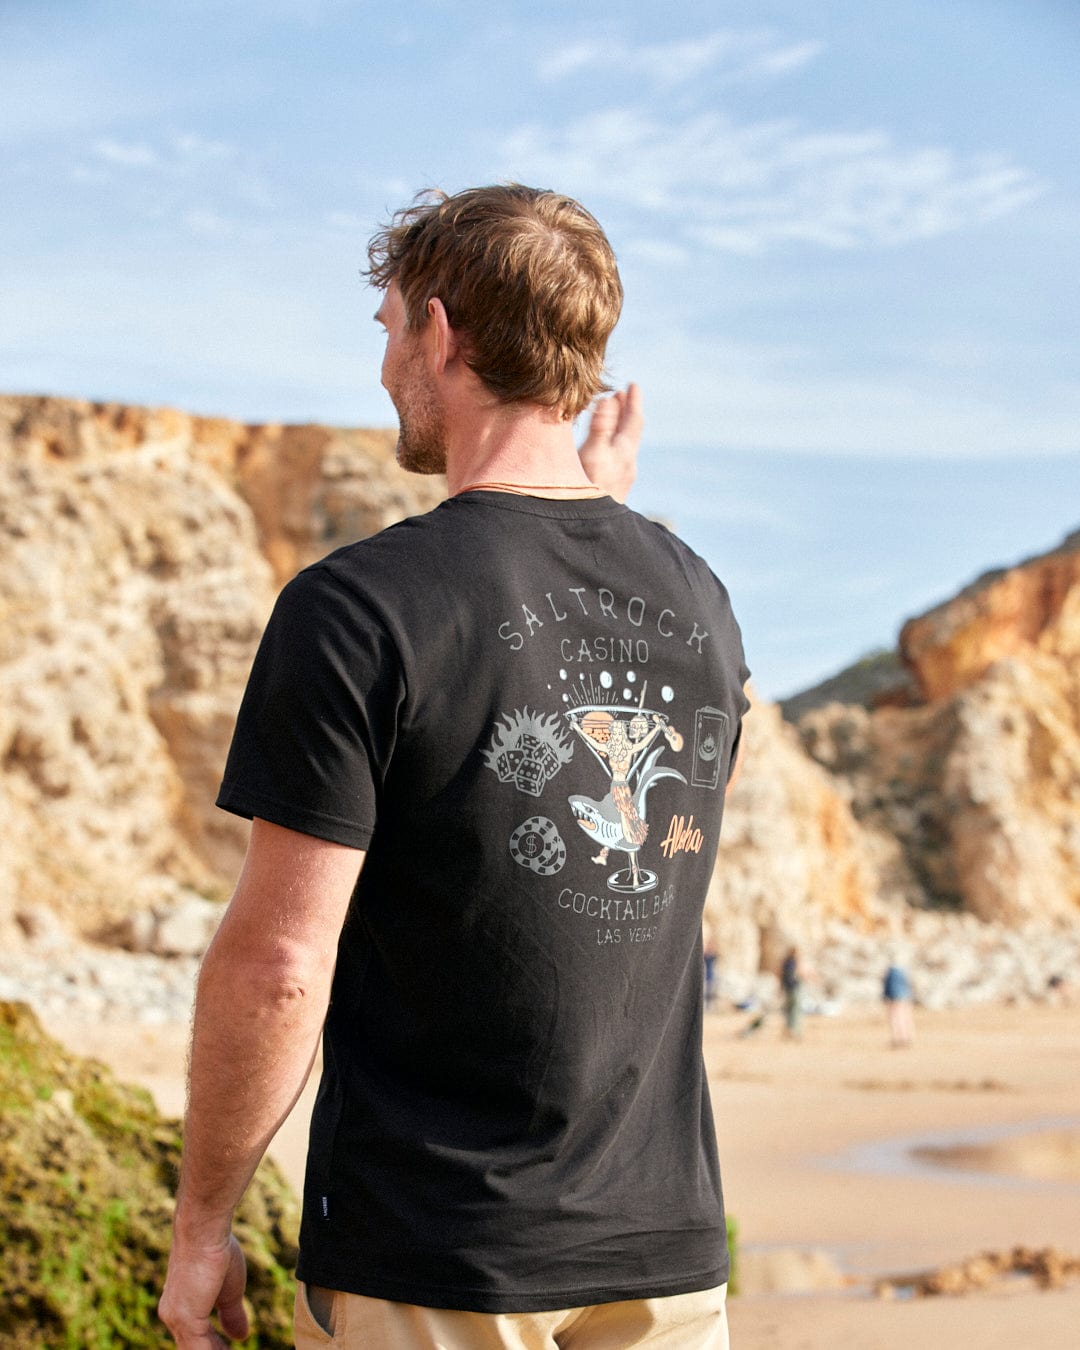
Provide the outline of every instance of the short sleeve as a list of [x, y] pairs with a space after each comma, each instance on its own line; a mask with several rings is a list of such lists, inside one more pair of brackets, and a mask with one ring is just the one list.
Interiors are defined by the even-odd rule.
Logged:
[[396, 649], [380, 620], [326, 568], [318, 564], [295, 577], [281, 593], [260, 644], [241, 706], [217, 803], [221, 808], [250, 819], [256, 816], [282, 826], [351, 847], [367, 848], [375, 827], [382, 784], [394, 747], [404, 683]]
[[728, 590], [710, 570], [710, 575], [719, 592], [720, 606], [719, 641], [726, 658], [725, 665], [728, 671], [727, 692], [733, 714], [734, 731], [729, 748], [726, 781], [731, 783], [738, 761], [743, 729], [743, 719], [752, 706], [746, 690], [751, 673], [746, 661], [741, 630], [732, 610]]

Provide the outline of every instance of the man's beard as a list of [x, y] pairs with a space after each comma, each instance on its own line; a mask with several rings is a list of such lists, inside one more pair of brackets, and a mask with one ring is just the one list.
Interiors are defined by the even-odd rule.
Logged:
[[446, 472], [446, 428], [444, 411], [433, 396], [431, 389], [426, 383], [417, 363], [406, 367], [403, 384], [395, 401], [398, 413], [399, 427], [396, 455], [398, 464], [406, 471], [427, 475], [441, 474]]
[[446, 468], [445, 440], [440, 416], [438, 423], [424, 421], [418, 425], [411, 420], [411, 416], [403, 413], [399, 415], [399, 428], [395, 459], [404, 471], [425, 475], [445, 474]]

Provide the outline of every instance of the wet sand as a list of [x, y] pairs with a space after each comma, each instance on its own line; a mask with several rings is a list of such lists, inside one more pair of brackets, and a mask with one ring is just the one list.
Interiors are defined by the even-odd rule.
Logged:
[[[883, 1301], [870, 1292], [875, 1279], [959, 1262], [986, 1250], [1007, 1251], [1018, 1245], [1080, 1253], [1080, 1009], [983, 1008], [917, 1016], [917, 1044], [906, 1051], [888, 1048], [883, 1015], [877, 1010], [806, 1021], [802, 1042], [784, 1041], [779, 1017], [748, 1038], [737, 1035], [749, 1020], [744, 1014], [709, 1014], [706, 1026], [706, 1051], [728, 1206], [738, 1223], [748, 1289], [730, 1305], [733, 1350], [929, 1350], [966, 1344], [985, 1350], [1055, 1350], [1073, 1346], [1080, 1319], [1080, 1284], [1043, 1292], [1021, 1278], [966, 1297]], [[186, 1028], [50, 1027], [75, 1050], [105, 1059], [125, 1078], [148, 1086], [166, 1112], [181, 1110]], [[295, 1185], [300, 1186], [312, 1083], [271, 1149]]]
[[914, 1151], [915, 1158], [939, 1167], [958, 1168], [978, 1173], [1031, 1178], [1035, 1180], [1080, 1183], [1080, 1127], [1030, 1131], [1025, 1128], [1022, 1138], [1003, 1138], [995, 1142], [930, 1145], [919, 1146]]
[[[1080, 1309], [1080, 1286], [1043, 1292], [1020, 1280], [968, 1297], [884, 1302], [869, 1292], [875, 1278], [956, 1263], [986, 1250], [1008, 1251], [1021, 1244], [1080, 1253], [1080, 1186], [1071, 1149], [1080, 1135], [1080, 1013], [1075, 1009], [988, 1008], [917, 1016], [917, 1043], [908, 1050], [889, 1049], [881, 1013], [808, 1020], [801, 1044], [783, 1041], [777, 1024], [741, 1041], [736, 1018], [712, 1017], [707, 1028], [707, 1053], [728, 1203], [748, 1252], [820, 1253], [849, 1283], [842, 1289], [805, 1294], [747, 1291], [730, 1305], [735, 1350], [836, 1350], [926, 1350], [969, 1344], [982, 1350], [1072, 1347]], [[913, 1156], [909, 1149], [932, 1147], [936, 1136], [940, 1154], [961, 1147], [960, 1158]]]

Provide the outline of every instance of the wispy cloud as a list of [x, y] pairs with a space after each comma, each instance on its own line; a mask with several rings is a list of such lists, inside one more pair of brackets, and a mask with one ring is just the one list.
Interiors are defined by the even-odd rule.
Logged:
[[98, 139], [91, 147], [91, 154], [96, 161], [121, 169], [149, 170], [167, 174], [187, 173], [232, 158], [235, 152], [227, 143], [206, 138], [195, 133], [187, 132], [170, 136], [155, 146], [144, 142], [125, 142], [109, 138]]
[[783, 43], [768, 31], [722, 29], [692, 39], [632, 46], [622, 43], [591, 40], [571, 43], [541, 60], [538, 69], [541, 79], [551, 82], [569, 78], [590, 70], [615, 73], [621, 79], [641, 79], [662, 90], [689, 82], [713, 70], [728, 78], [771, 77], [783, 76], [809, 63], [825, 48], [822, 42]]
[[323, 218], [324, 224], [330, 229], [336, 232], [343, 232], [351, 235], [361, 231], [366, 232], [370, 231], [371, 225], [370, 219], [356, 212], [336, 210], [325, 213]]
[[[59, 45], [44, 41], [39, 30], [53, 16], [35, 11], [31, 21], [35, 27], [34, 40], [20, 46], [8, 31], [3, 32], [3, 77], [0, 81], [0, 148], [29, 144], [40, 148], [59, 138], [80, 139], [104, 127], [131, 124], [132, 120], [159, 115], [164, 94], [159, 85], [149, 90], [136, 81], [111, 81], [106, 61], [97, 61], [75, 47], [76, 38]], [[8, 5], [0, 4], [0, 25], [7, 16]], [[77, 28], [73, 14], [70, 27]]]
[[763, 51], [750, 59], [744, 68], [744, 73], [748, 75], [781, 76], [803, 68], [817, 58], [824, 50], [825, 44], [817, 39], [798, 43], [774, 47]]
[[230, 234], [242, 219], [264, 219], [271, 210], [273, 195], [262, 173], [236, 146], [190, 130], [148, 138], [126, 140], [115, 137], [99, 137], [87, 146], [82, 159], [68, 169], [69, 181], [87, 190], [106, 189], [126, 205], [130, 219], [159, 224], [170, 223], [203, 238]]
[[502, 142], [501, 152], [513, 175], [547, 181], [573, 181], [588, 189], [589, 199], [619, 202], [663, 220], [667, 247], [679, 239], [722, 252], [752, 254], [794, 243], [841, 249], [893, 246], [950, 232], [1013, 213], [1045, 193], [1046, 185], [1003, 155], [961, 156], [947, 147], [901, 145], [877, 128], [855, 133], [810, 130], [794, 119], [741, 123], [720, 113], [704, 113], [666, 121], [637, 109], [610, 109], [581, 118], [560, 129], [533, 123], [511, 132]]
[[158, 168], [161, 162], [157, 152], [147, 145], [140, 143], [124, 143], [108, 139], [96, 141], [93, 147], [93, 153], [96, 158], [108, 164], [128, 168]]
[[231, 225], [230, 221], [216, 211], [196, 208], [184, 213], [184, 224], [192, 233], [206, 237], [218, 237], [229, 233]]

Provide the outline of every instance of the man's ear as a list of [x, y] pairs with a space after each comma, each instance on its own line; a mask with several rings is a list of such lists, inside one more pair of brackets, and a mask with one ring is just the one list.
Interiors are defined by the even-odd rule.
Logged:
[[445, 369], [459, 354], [460, 344], [456, 334], [450, 325], [443, 302], [436, 297], [431, 297], [427, 302], [427, 313], [429, 318], [433, 344], [433, 353], [436, 371], [441, 374]]

